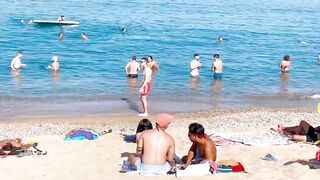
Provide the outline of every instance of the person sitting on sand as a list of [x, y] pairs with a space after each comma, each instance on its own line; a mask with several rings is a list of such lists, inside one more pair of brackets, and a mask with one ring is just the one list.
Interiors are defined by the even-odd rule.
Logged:
[[88, 39], [87, 35], [84, 31], [81, 35], [81, 38], [83, 41], [87, 41]]
[[283, 59], [280, 64], [280, 68], [282, 72], [289, 72], [290, 70], [291, 63], [290, 60], [290, 56], [289, 55], [285, 55], [283, 58]]
[[166, 174], [170, 171], [175, 167], [174, 157], [175, 153], [175, 143], [173, 138], [167, 133], [165, 131], [174, 118], [173, 116], [166, 114], [160, 114], [156, 116], [156, 128], [154, 129], [143, 131], [137, 143], [137, 150], [136, 154], [132, 154], [128, 159], [131, 164], [136, 166], [138, 172], [145, 174], [151, 174], [162, 175]]
[[316, 127], [315, 128], [305, 121], [303, 119], [299, 124], [298, 126], [286, 127], [281, 126], [283, 125], [278, 125], [278, 132], [281, 134], [289, 136], [292, 140], [300, 142], [315, 142], [319, 140], [320, 140], [320, 126]]
[[51, 70], [56, 72], [59, 71], [59, 66], [60, 66], [58, 61], [58, 57], [57, 56], [53, 56], [52, 59], [52, 63], [50, 67], [50, 64], [47, 68]]
[[65, 17], [66, 16], [62, 15], [56, 20], [60, 22], [62, 21], [65, 21]]
[[190, 163], [194, 164], [199, 163], [204, 160], [216, 161], [216, 146], [214, 142], [210, 139], [208, 135], [205, 134], [205, 130], [203, 126], [201, 124], [197, 123], [191, 123], [188, 128], [189, 128], [188, 138], [189, 137], [193, 144], [190, 148], [187, 156], [182, 157], [182, 161], [183, 163], [180, 169], [184, 169], [188, 167]]
[[23, 56], [22, 51], [21, 53], [20, 51], [16, 53], [16, 55], [12, 60], [10, 65], [11, 69], [15, 71], [23, 68], [27, 65], [23, 64], [22, 65], [22, 60]]
[[137, 59], [136, 56], [132, 56], [132, 58], [130, 62], [129, 61], [125, 67], [125, 70], [127, 74], [128, 77], [131, 78], [137, 78], [138, 76], [138, 71], [140, 71], [140, 64], [135, 60]]
[[22, 140], [19, 138], [15, 138], [17, 139], [8, 139], [0, 141], [0, 151], [7, 151], [24, 150], [29, 149], [29, 148], [37, 145], [37, 143], [27, 144], [22, 144]]
[[141, 133], [144, 131], [148, 130], [153, 129], [152, 123], [147, 119], [142, 119], [139, 123], [136, 130], [136, 134], [135, 135], [131, 135], [123, 134], [124, 138], [124, 141], [128, 142], [132, 142], [135, 143], [139, 141], [137, 140], [141, 137]]

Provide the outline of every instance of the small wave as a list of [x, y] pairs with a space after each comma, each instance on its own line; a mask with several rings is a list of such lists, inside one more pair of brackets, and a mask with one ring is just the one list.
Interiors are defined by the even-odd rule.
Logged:
[[320, 98], [320, 94], [313, 94], [315, 95], [311, 95], [310, 98], [312, 99], [316, 99]]

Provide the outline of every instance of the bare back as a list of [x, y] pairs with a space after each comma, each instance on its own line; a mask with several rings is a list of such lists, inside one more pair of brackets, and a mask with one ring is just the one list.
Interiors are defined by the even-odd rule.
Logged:
[[129, 75], [130, 74], [138, 74], [139, 69], [140, 71], [140, 66], [138, 62], [134, 61], [132, 61], [128, 63], [126, 67], [126, 69]]
[[223, 71], [223, 64], [221, 60], [220, 59], [215, 61], [213, 66], [214, 66], [213, 72], [214, 71], [216, 73], [222, 73]]
[[153, 130], [149, 130], [142, 132], [141, 137], [138, 141], [138, 147], [142, 147], [142, 158], [141, 156], [142, 163], [150, 165], [162, 165], [166, 163], [166, 161], [173, 161], [173, 157], [175, 153], [174, 150], [175, 146], [173, 138], [170, 135], [163, 131], [155, 129], [151, 129]]
[[289, 72], [290, 70], [291, 63], [292, 62], [288, 61], [283, 60], [283, 62], [282, 60], [280, 65], [281, 71], [285, 72]]
[[198, 145], [194, 146], [199, 149], [200, 153], [200, 158], [205, 158], [207, 160], [211, 160], [215, 161], [216, 159], [216, 146], [214, 142], [213, 142], [208, 136], [204, 145], [200, 145], [196, 146]]

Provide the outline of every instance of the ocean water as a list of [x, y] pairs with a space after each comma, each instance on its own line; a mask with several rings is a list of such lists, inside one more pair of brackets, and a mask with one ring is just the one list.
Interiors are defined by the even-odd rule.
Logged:
[[[44, 0], [0, 0], [0, 119], [11, 119], [70, 116], [91, 116], [129, 114], [136, 114], [140, 111], [139, 90], [142, 75], [136, 80], [128, 80], [124, 71], [124, 67], [133, 54], [140, 58], [152, 55], [160, 66], [160, 71], [154, 74], [152, 91], [149, 100], [151, 113], [164, 112], [181, 112], [220, 108], [249, 107], [316, 107], [318, 99], [307, 98], [314, 94], [320, 94], [320, 64], [316, 61], [320, 50], [320, 4], [318, 0], [301, 1], [297, 0], [236, 0], [164, 0], [160, 1], [152, 0], [114, 0], [110, 1], [96, 0], [58, 0], [54, 1]], [[47, 26], [25, 25], [18, 23], [22, 18], [26, 21], [33, 19], [56, 20], [59, 15], [65, 15], [67, 20], [80, 21], [80, 26]], [[214, 53], [219, 53], [224, 63], [224, 72], [222, 81], [214, 81], [210, 70]], [[191, 79], [189, 75], [189, 64], [194, 53], [200, 53], [202, 66], [199, 80]], [[9, 67], [10, 61], [19, 49], [24, 53], [23, 62], [28, 66], [19, 73], [12, 73]], [[291, 55], [292, 68], [290, 73], [282, 75], [279, 71], [279, 63], [285, 54]], [[61, 71], [56, 75], [45, 69], [54, 54], [59, 56]], [[87, 32], [89, 41], [84, 42], [79, 39], [82, 32]], [[64, 41], [59, 41], [57, 36], [60, 31], [65, 35]], [[219, 36], [224, 36], [225, 43], [216, 43]], [[119, 30], [126, 26], [127, 32], [123, 33]]]

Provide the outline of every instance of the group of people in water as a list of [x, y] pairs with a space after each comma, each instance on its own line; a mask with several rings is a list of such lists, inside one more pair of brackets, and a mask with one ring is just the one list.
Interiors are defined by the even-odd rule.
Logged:
[[[160, 114], [156, 116], [155, 123], [155, 127], [153, 127], [151, 122], [147, 119], [143, 119], [139, 122], [136, 133], [135, 140], [136, 146], [137, 144], [136, 152], [131, 154], [128, 159], [132, 166], [136, 168], [140, 173], [147, 174], [167, 174], [173, 171], [177, 166], [179, 164], [178, 168], [182, 170], [186, 169], [189, 165], [194, 164], [202, 163], [206, 161], [215, 161], [219, 164], [224, 164], [232, 162], [230, 161], [217, 161], [217, 156], [216, 144], [205, 132], [205, 128], [200, 123], [191, 123], [188, 128], [188, 138], [192, 143], [187, 154], [181, 158], [178, 157], [175, 152], [175, 139], [168, 133], [166, 131], [170, 124], [174, 121], [174, 117], [168, 114]], [[288, 138], [298, 142], [316, 142], [320, 140], [320, 126], [314, 128], [305, 121], [301, 121], [299, 125], [291, 127], [284, 127], [280, 124], [276, 130], [281, 135], [288, 137]]]

